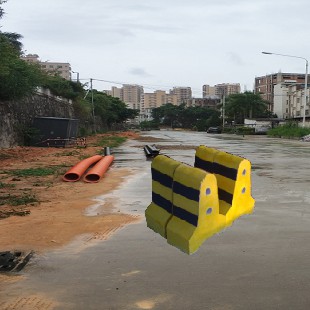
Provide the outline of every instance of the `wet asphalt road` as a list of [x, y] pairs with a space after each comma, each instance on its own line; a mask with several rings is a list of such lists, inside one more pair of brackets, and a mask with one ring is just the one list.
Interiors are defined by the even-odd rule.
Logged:
[[[106, 241], [99, 242], [77, 253], [78, 241], [65, 248], [35, 258], [23, 271], [27, 279], [8, 286], [5, 291], [0, 292], [0, 299], [14, 296], [40, 294], [59, 303], [55, 309], [198, 309], [230, 310], [239, 309], [310, 309], [310, 143], [272, 139], [264, 137], [247, 137], [171, 131], [154, 131], [143, 134], [165, 140], [150, 143], [132, 140], [115, 150], [115, 167], [130, 167], [135, 173], [117, 190], [98, 199], [109, 199], [114, 201], [116, 211], [128, 212], [134, 214], [143, 214], [151, 199], [151, 181], [150, 168], [151, 162], [146, 160], [142, 148], [144, 144], [154, 144], [162, 146], [162, 152], [176, 159], [193, 165], [195, 149], [183, 146], [197, 146], [202, 144], [245, 157], [252, 162], [252, 194], [256, 201], [254, 214], [239, 218], [231, 227], [207, 240], [196, 253], [190, 256], [167, 244], [166, 240], [146, 227], [145, 218], [140, 223], [130, 225], [118, 231]], [[88, 214], [103, 212], [94, 205], [88, 210]], [[42, 309], [52, 309], [46, 304], [42, 303]]]

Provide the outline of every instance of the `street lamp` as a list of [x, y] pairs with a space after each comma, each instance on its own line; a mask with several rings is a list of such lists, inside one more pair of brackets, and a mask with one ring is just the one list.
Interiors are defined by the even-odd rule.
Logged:
[[306, 112], [307, 98], [307, 85], [308, 67], [308, 61], [306, 58], [298, 56], [282, 54], [275, 53], [269, 52], [262, 52], [262, 54], [270, 55], [274, 55], [288, 57], [297, 58], [305, 60], [306, 64], [305, 82], [304, 91], [304, 104], [303, 115], [303, 119], [302, 126], [305, 127], [305, 116]]
[[79, 83], [79, 72], [71, 71], [72, 73], [76, 73], [77, 75], [77, 83]]

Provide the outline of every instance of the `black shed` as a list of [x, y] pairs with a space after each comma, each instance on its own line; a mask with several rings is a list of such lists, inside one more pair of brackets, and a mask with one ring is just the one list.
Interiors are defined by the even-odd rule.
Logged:
[[36, 146], [45, 146], [64, 147], [68, 145], [73, 144], [76, 140], [78, 132], [78, 126], [79, 120], [77, 119], [64, 118], [50, 117], [36, 117], [33, 122], [33, 126], [37, 132], [34, 139], [32, 144]]

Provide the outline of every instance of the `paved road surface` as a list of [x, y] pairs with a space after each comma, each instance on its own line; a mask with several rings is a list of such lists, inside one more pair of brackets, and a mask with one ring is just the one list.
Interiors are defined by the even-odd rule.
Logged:
[[[144, 218], [140, 223], [128, 226], [116, 232], [110, 239], [77, 252], [78, 242], [73, 243], [65, 249], [49, 253], [34, 260], [23, 272], [28, 276], [27, 280], [10, 285], [5, 292], [0, 292], [0, 299], [4, 296], [17, 296], [25, 293], [29, 296], [37, 296], [38, 309], [53, 309], [53, 305], [47, 300], [53, 300], [59, 303], [54, 309], [116, 309], [193, 309], [232, 310], [236, 309], [255, 310], [279, 309], [298, 310], [310, 309], [310, 143], [272, 139], [264, 137], [250, 137], [215, 135], [203, 133], [187, 133], [175, 131], [156, 131], [144, 133], [146, 135], [164, 139], [155, 143], [162, 147], [162, 152], [178, 160], [191, 164], [194, 160], [194, 147], [203, 144], [249, 158], [252, 164], [252, 194], [256, 201], [254, 214], [240, 218], [231, 227], [207, 240], [196, 253], [190, 256], [167, 244], [165, 240], [146, 227]], [[139, 214], [143, 214], [151, 199], [150, 161], [146, 161], [142, 148], [147, 142], [129, 141], [116, 151], [115, 167], [130, 167], [135, 173], [122, 187], [100, 199], [113, 199], [117, 210]], [[102, 212], [94, 206], [88, 212]], [[37, 302], [28, 300], [28, 305]]]

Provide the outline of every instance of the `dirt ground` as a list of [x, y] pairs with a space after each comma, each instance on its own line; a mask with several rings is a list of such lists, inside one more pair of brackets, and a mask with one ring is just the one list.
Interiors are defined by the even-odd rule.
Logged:
[[[86, 183], [82, 181], [74, 182], [64, 182], [62, 178], [63, 174], [84, 158], [100, 153], [102, 146], [95, 146], [96, 141], [106, 135], [102, 134], [87, 138], [87, 147], [54, 148], [50, 147], [43, 148], [33, 147], [19, 147], [8, 149], [0, 149], [0, 251], [28, 251], [41, 252], [66, 245], [78, 237], [82, 237], [86, 244], [95, 240], [105, 240], [115, 231], [125, 225], [139, 220], [139, 217], [115, 212], [107, 212], [103, 215], [89, 217], [84, 214], [85, 209], [93, 203], [92, 198], [106, 193], [118, 187], [126, 176], [131, 173], [129, 169], [110, 167], [99, 183]], [[17, 176], [11, 173], [17, 170], [42, 167], [51, 168], [57, 167], [57, 173], [45, 176]], [[134, 139], [139, 137], [137, 133], [131, 132], [117, 133], [117, 135]], [[23, 198], [27, 204], [20, 204]]]

